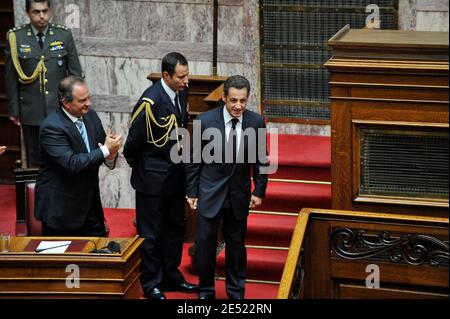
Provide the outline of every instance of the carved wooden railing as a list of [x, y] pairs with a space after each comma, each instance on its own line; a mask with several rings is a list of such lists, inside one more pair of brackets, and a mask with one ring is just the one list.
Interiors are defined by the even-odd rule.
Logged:
[[448, 232], [449, 218], [399, 215], [330, 210], [304, 209], [299, 213], [278, 293], [278, 299], [329, 298], [449, 298], [449, 251]]

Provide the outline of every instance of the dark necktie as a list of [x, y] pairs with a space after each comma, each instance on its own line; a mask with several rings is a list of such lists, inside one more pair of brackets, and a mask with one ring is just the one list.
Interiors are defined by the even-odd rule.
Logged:
[[182, 115], [181, 108], [179, 102], [179, 96], [177, 93], [174, 100], [175, 104], [175, 107], [179, 113], [181, 119]]
[[233, 163], [236, 163], [237, 155], [237, 141], [236, 126], [239, 121], [238, 119], [234, 118], [231, 121], [232, 126], [229, 133], [228, 139], [228, 143], [232, 143], [232, 148], [231, 147], [227, 149], [232, 149], [232, 153]]
[[37, 35], [39, 39], [38, 38], [38, 42], [39, 44], [41, 49], [43, 49], [43, 40], [44, 34], [42, 32], [38, 32]]

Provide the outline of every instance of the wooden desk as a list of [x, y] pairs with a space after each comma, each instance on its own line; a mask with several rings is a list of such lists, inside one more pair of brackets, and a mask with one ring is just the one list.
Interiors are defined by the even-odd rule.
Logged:
[[[0, 298], [119, 298], [136, 299], [140, 297], [141, 292], [139, 280], [140, 272], [140, 259], [139, 248], [144, 240], [137, 236], [133, 238], [115, 238], [81, 237], [77, 238], [59, 237], [46, 238], [42, 237], [12, 237], [11, 242], [10, 253], [0, 253]], [[52, 240], [57, 241], [68, 240], [73, 241], [65, 253], [59, 254], [34, 253], [34, 249], [43, 240]], [[93, 240], [99, 249], [106, 246], [111, 240], [120, 243], [121, 253], [109, 254], [89, 253], [94, 247]], [[66, 281], [74, 283], [73, 276], [74, 272], [67, 268], [70, 265], [76, 265], [79, 269], [79, 288], [71, 288], [66, 285]]]

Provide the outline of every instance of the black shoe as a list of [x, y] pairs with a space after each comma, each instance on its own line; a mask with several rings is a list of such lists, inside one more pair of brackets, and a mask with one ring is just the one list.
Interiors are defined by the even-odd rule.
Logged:
[[166, 297], [162, 291], [158, 288], [154, 288], [149, 292], [144, 293], [144, 296], [149, 299], [166, 299]]
[[215, 295], [211, 294], [206, 294], [202, 295], [199, 295], [198, 298], [200, 300], [211, 300], [215, 299]]
[[197, 292], [198, 290], [198, 286], [187, 282], [186, 281], [176, 286], [164, 288], [164, 291], [173, 291], [189, 293]]

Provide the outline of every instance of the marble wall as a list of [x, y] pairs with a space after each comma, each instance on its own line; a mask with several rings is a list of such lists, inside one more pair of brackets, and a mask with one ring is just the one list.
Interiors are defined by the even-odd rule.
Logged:
[[399, 28], [403, 30], [428, 31], [434, 31], [449, 32], [449, 0], [399, 0]]
[[[189, 61], [191, 74], [208, 75], [212, 74], [212, 23], [213, 15], [212, 0], [53, 0], [53, 22], [69, 26], [73, 32], [86, 78], [93, 95], [93, 106], [98, 112], [105, 127], [110, 128], [126, 137], [128, 129], [129, 112], [139, 96], [151, 84], [146, 78], [149, 73], [160, 72], [160, 58], [170, 51], [179, 51], [186, 55]], [[253, 87], [249, 108], [259, 112], [260, 91], [259, 48], [259, 0], [219, 0], [219, 26], [218, 75], [242, 74], [249, 78]], [[410, 30], [448, 31], [448, 0], [399, 0], [399, 29]], [[105, 207], [134, 208], [134, 193], [129, 182], [131, 171], [123, 157], [120, 157], [115, 170], [101, 169], [100, 174], [102, 198]], [[269, 125], [278, 128], [280, 133], [315, 135], [330, 135], [330, 126], [275, 124]], [[16, 26], [28, 22], [25, 10], [25, 0], [14, 0]]]

